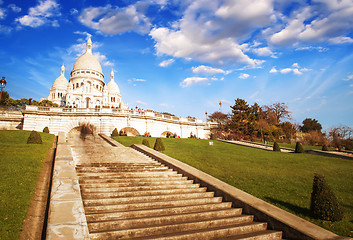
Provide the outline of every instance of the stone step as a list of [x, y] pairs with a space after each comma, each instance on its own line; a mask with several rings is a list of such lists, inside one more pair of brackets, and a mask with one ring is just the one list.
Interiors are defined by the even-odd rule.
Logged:
[[114, 231], [98, 232], [94, 232], [90, 231], [90, 239], [131, 239], [139, 237], [145, 238], [150, 236], [173, 233], [179, 233], [188, 231], [205, 230], [210, 230], [210, 228], [225, 228], [230, 229], [231, 227], [234, 234], [245, 234], [247, 233], [266, 230], [268, 224], [264, 223], [248, 222], [244, 223], [240, 223], [236, 224], [237, 220], [241, 222], [244, 221], [244, 217], [229, 217], [231, 218], [216, 219], [186, 223], [182, 223], [169, 225], [165, 225], [149, 227], [130, 229], [126, 229]]
[[176, 189], [195, 188], [199, 188], [201, 184], [189, 184], [189, 182], [185, 183], [175, 184], [171, 184], [168, 182], [163, 185], [149, 186], [145, 186], [125, 187], [112, 187], [109, 185], [106, 187], [101, 186], [100, 184], [98, 185], [94, 185], [94, 187], [90, 186], [81, 187], [81, 193], [85, 194], [88, 193], [96, 193], [115, 192], [126, 192], [133, 191], [135, 192], [140, 191], [159, 190], [172, 189], [172, 188]]
[[85, 214], [104, 213], [108, 213], [118, 211], [142, 210], [151, 209], [170, 208], [175, 207], [194, 206], [200, 204], [213, 204], [222, 202], [222, 197], [208, 197], [206, 198], [196, 198], [177, 200], [157, 201], [149, 202], [135, 203], [115, 204], [105, 205], [89, 206], [85, 206]]
[[80, 179], [102, 179], [128, 178], [132, 178], [136, 177], [143, 178], [156, 178], [172, 176], [181, 176], [181, 174], [177, 174], [177, 172], [173, 171], [164, 171], [162, 172], [131, 172], [103, 173], [80, 173], [76, 174], [78, 175]]
[[155, 196], [149, 196], [127, 197], [117, 198], [95, 199], [86, 199], [88, 200], [83, 199], [84, 206], [89, 206], [108, 205], [121, 204], [128, 203], [149, 202], [157, 201], [176, 200], [188, 199], [199, 198], [204, 198], [213, 197], [215, 193], [211, 192], [203, 192], [201, 193], [186, 193], [182, 195], [178, 194], [174, 194]]
[[282, 240], [282, 232], [269, 230], [252, 232], [251, 233], [239, 234], [239, 229], [232, 226], [228, 226], [224, 228], [213, 228], [204, 230], [192, 231], [184, 232], [180, 233], [164, 234], [160, 236], [131, 238], [137, 240], [153, 240], [151, 239], [160, 240], [174, 240], [197, 239], [206, 239], [229, 240]]
[[139, 179], [141, 178], [121, 179], [86, 179], [88, 180], [83, 179], [79, 179], [80, 185], [86, 187], [95, 187], [99, 186], [104, 187], [118, 187], [123, 186], [121, 187], [136, 186], [156, 186], [166, 184], [178, 185], [179, 184], [193, 184], [193, 180], [185, 180], [187, 179], [182, 177], [176, 176], [178, 177], [161, 178], [157, 179], [149, 178]]
[[76, 165], [76, 168], [93, 167], [117, 167], [121, 166], [130, 167], [135, 167], [154, 166], [164, 166], [164, 165], [156, 161], [150, 160], [152, 161], [141, 163], [134, 163], [126, 162], [108, 163], [94, 163], [80, 164]]
[[[219, 210], [230, 209], [232, 204], [229, 202], [220, 202], [222, 203], [201, 204], [197, 205], [174, 207], [165, 207], [157, 209], [155, 208], [149, 209], [145, 209], [126, 211], [115, 211], [110, 213], [86, 214], [87, 223], [88, 222], [110, 221], [114, 220], [133, 218], [138, 218], [156, 216], [165, 216], [174, 214], [197, 213], [195, 212], [212, 211]], [[237, 208], [238, 214], [240, 215], [242, 211], [242, 208]]]
[[169, 171], [173, 171], [173, 170], [166, 167], [164, 167], [156, 166], [158, 167], [152, 166], [148, 167], [133, 168], [127, 167], [94, 167], [76, 168], [76, 172], [79, 174], [86, 173], [110, 173], [115, 172], [113, 173], [120, 172], [150, 172]]
[[194, 213], [176, 214], [166, 216], [148, 217], [141, 217], [130, 219], [124, 219], [112, 221], [98, 222], [88, 222], [88, 225], [90, 232], [109, 231], [135, 228], [148, 227], [185, 223], [204, 221], [211, 220], [219, 220], [225, 218], [234, 218], [234, 223], [238, 223], [253, 222], [253, 216], [240, 215], [239, 210], [235, 209], [226, 209], [224, 210], [220, 210], [201, 212]]
[[116, 192], [96, 193], [82, 193], [82, 197], [84, 200], [89, 199], [98, 199], [113, 198], [117, 198], [145, 196], [151, 196], [175, 194], [196, 193], [206, 192], [207, 188], [190, 188], [178, 189], [170, 188], [172, 189], [156, 190], [137, 191], [123, 192]]

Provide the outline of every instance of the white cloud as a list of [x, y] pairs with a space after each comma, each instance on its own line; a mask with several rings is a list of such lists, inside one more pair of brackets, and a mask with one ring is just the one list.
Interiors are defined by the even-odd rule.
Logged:
[[98, 60], [102, 65], [107, 66], [114, 66], [114, 64], [107, 59], [107, 57], [99, 52], [94, 52], [93, 54]]
[[175, 60], [173, 59], [170, 59], [162, 61], [159, 65], [161, 67], [167, 67], [173, 63], [174, 63]]
[[250, 75], [245, 73], [243, 73], [239, 75], [239, 78], [242, 79], [248, 79], [246, 78], [250, 77]]
[[313, 50], [317, 50], [319, 52], [327, 52], [329, 49], [325, 47], [317, 46], [306, 46], [304, 47], [299, 47], [295, 49], [296, 51], [307, 50], [311, 51]]
[[353, 84], [350, 84], [349, 87], [353, 87]]
[[220, 74], [224, 74], [226, 75], [232, 72], [230, 71], [224, 71], [223, 69], [210, 67], [210, 66], [201, 65], [197, 67], [192, 67], [192, 72], [196, 74], [205, 74], [209, 75]]
[[330, 42], [334, 44], [340, 44], [349, 43], [353, 43], [353, 39], [349, 37], [336, 37], [329, 39], [329, 43]]
[[273, 68], [268, 72], [273, 73], [277, 73], [278, 71], [275, 67], [271, 67]]
[[47, 23], [51, 23], [54, 26], [58, 26], [58, 24], [57, 20], [52, 20], [53, 17], [59, 16], [61, 15], [59, 11], [60, 7], [60, 5], [54, 0], [40, 0], [38, 5], [34, 7], [29, 8], [29, 14], [15, 19], [17, 23], [18, 21], [21, 25], [35, 28], [43, 25]]
[[264, 47], [260, 48], [255, 48], [251, 50], [256, 54], [260, 56], [268, 56], [275, 57], [274, 53], [272, 51], [269, 47]]
[[22, 9], [14, 4], [9, 4], [8, 6], [13, 12], [17, 13], [21, 12]]
[[330, 42], [334, 44], [351, 43], [353, 39], [346, 35], [351, 34], [353, 23], [353, 18], [351, 17], [353, 13], [353, 1], [349, 0], [336, 1], [328, 0], [314, 0], [309, 4], [304, 1], [298, 1], [297, 5], [292, 12], [287, 13], [283, 13], [290, 6], [291, 2], [283, 2], [283, 12], [277, 5], [277, 23], [266, 29], [265, 33], [269, 36], [268, 40], [274, 44], [287, 45], [309, 44], [311, 43]]
[[4, 19], [6, 16], [6, 10], [2, 8], [0, 8], [0, 19]]
[[292, 66], [294, 68], [300, 68], [299, 64], [297, 63], [293, 63]]
[[73, 15], [79, 14], [78, 13], [79, 11], [77, 9], [73, 8], [70, 10], [70, 14]]
[[144, 14], [147, 8], [147, 4], [142, 2], [138, 2], [124, 8], [114, 7], [110, 5], [103, 7], [90, 7], [83, 10], [79, 16], [79, 20], [84, 24], [89, 27], [100, 31], [106, 34], [117, 34], [122, 33], [128, 31], [134, 31], [142, 33], [147, 33], [150, 29], [151, 24], [149, 19]]
[[285, 69], [281, 69], [280, 72], [280, 73], [285, 74], [292, 72], [293, 69], [289, 68], [283, 68]]
[[209, 81], [209, 79], [204, 77], [190, 77], [185, 79], [180, 83], [180, 86], [184, 87], [182, 88], [188, 87], [197, 83], [201, 83], [204, 82], [204, 83]]
[[139, 105], [143, 105], [144, 106], [149, 105], [147, 103], [139, 100], [136, 100], [136, 104]]
[[[256, 67], [263, 62], [252, 58], [244, 53], [244, 46], [240, 43], [244, 40], [254, 31], [271, 23], [270, 19], [273, 12], [272, 0], [252, 0], [254, 1], [242, 0], [235, 1], [229, 0], [220, 1], [208, 0], [196, 0], [191, 2], [187, 7], [181, 19], [173, 24], [171, 29], [164, 27], [156, 27], [151, 30], [150, 35], [156, 42], [155, 47], [158, 55], [166, 54], [170, 56], [187, 59], [191, 59], [208, 63], [223, 64], [229, 63], [234, 64], [243, 64]], [[259, 52], [264, 53], [260, 49]]]
[[277, 70], [275, 66], [268, 72], [272, 73], [276, 73], [279, 72], [283, 74], [287, 74], [292, 72], [292, 73], [296, 75], [300, 75], [304, 73], [303, 72], [311, 71], [311, 69], [299, 67], [301, 66], [297, 63], [293, 63], [291, 67], [283, 68], [284, 69]]
[[352, 74], [350, 75], [349, 75], [345, 78], [342, 80], [348, 81], [353, 80], [353, 74]]

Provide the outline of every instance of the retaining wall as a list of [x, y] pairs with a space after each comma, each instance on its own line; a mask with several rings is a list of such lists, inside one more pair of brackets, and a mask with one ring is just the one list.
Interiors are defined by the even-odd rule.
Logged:
[[256, 221], [268, 222], [268, 228], [274, 230], [278, 230], [283, 232], [283, 238], [290, 239], [303, 239], [301, 240], [311, 239], [331, 240], [338, 239], [351, 239], [349, 238], [341, 237], [333, 233], [307, 221], [281, 209], [238, 189], [211, 176], [197, 169], [168, 156], [154, 150], [143, 145], [132, 145], [131, 147], [141, 152], [162, 163], [172, 169], [186, 176], [202, 186], [207, 187], [209, 191], [214, 191], [216, 196], [222, 196], [225, 202], [233, 202], [233, 207], [241, 207], [244, 213], [254, 215]]

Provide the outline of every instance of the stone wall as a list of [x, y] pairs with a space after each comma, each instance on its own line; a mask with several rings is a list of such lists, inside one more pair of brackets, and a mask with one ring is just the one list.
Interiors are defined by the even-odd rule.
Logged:
[[22, 111], [0, 111], [0, 130], [11, 130], [22, 129], [23, 120], [23, 116], [21, 112]]
[[23, 111], [24, 119], [23, 130], [31, 130], [42, 131], [45, 126], [49, 128], [50, 132], [56, 135], [61, 131], [66, 133], [84, 123], [88, 123], [95, 126], [97, 133], [105, 134], [109, 136], [116, 127], [118, 131], [127, 128], [134, 128], [138, 133], [137, 135], [142, 135], [146, 132], [150, 133], [152, 137], [158, 137], [165, 136], [166, 132], [175, 133], [182, 138], [187, 138], [192, 134], [200, 138], [208, 138], [210, 131], [210, 123], [206, 123], [198, 119], [179, 118], [174, 116], [166, 116], [159, 114], [148, 112], [127, 110], [105, 109], [74, 109], [52, 108], [47, 108], [32, 106], [27, 106], [25, 111]]

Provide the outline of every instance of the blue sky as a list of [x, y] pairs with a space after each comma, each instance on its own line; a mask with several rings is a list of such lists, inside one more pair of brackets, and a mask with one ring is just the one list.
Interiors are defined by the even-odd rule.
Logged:
[[205, 112], [211, 113], [218, 110], [221, 100], [223, 112], [228, 113], [236, 98], [243, 98], [250, 104], [268, 105], [277, 102], [284, 102], [292, 113], [293, 122], [301, 123], [307, 117], [317, 119], [326, 129], [340, 124], [353, 126], [353, 0], [290, 0], [286, 1], [266, 0], [194, 0], [88, 1], [54, 0], [12, 1], [0, 0], [0, 72], [8, 82], [6, 89], [13, 98], [32, 98], [37, 100], [48, 95], [53, 81], [59, 76], [61, 64], [65, 63], [67, 80], [75, 60], [85, 51], [85, 42], [88, 35], [92, 36], [94, 54], [100, 60], [107, 83], [111, 69], [115, 70], [115, 79], [120, 88], [123, 101], [133, 107], [173, 113], [178, 116], [192, 116], [205, 119]]

